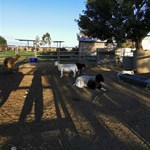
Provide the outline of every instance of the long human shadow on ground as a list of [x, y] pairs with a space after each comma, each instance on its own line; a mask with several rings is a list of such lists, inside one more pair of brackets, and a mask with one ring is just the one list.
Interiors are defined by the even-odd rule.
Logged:
[[[30, 142], [34, 144], [34, 145], [38, 145], [41, 144], [42, 140], [41, 135], [41, 128], [40, 124], [43, 112], [43, 101], [42, 88], [41, 71], [37, 69], [34, 73], [32, 83], [28, 90], [24, 104], [20, 115], [18, 123], [12, 123], [4, 125], [0, 125], [0, 135], [9, 136], [13, 137], [5, 143], [7, 144], [4, 144], [3, 149], [10, 149], [11, 145], [16, 145], [16, 146], [20, 144], [25, 140], [24, 137], [33, 133], [33, 140], [32, 142], [30, 138], [29, 140], [29, 144]], [[34, 104], [34, 109], [35, 121], [31, 122], [30, 123], [26, 120], [29, 114], [30, 114], [33, 107]], [[23, 87], [24, 90], [24, 88], [26, 89], [28, 87]], [[28, 73], [30, 73], [29, 71]]]
[[34, 73], [34, 77], [33, 77], [31, 86], [29, 87], [25, 101], [20, 115], [19, 122], [25, 122], [25, 121], [27, 117], [31, 112], [33, 106], [34, 104], [35, 111], [34, 109], [35, 117], [35, 121], [41, 121], [41, 120], [43, 113], [43, 102], [42, 87], [41, 74], [37, 69]]
[[[31, 86], [30, 85], [29, 90], [22, 109], [18, 123], [12, 123], [4, 125], [0, 125], [0, 135], [3, 136], [9, 136], [12, 138], [6, 142], [7, 143], [3, 145], [3, 149], [10, 149], [10, 145], [14, 145], [18, 147], [21, 145], [26, 147], [26, 148], [31, 145], [32, 146], [37, 148], [42, 145], [46, 146], [44, 147], [46, 148], [50, 147], [50, 149], [63, 149], [63, 146], [67, 148], [67, 144], [68, 136], [70, 136], [74, 137], [74, 132], [76, 137], [77, 136], [78, 136], [77, 130], [73, 124], [63, 100], [60, 103], [61, 94], [57, 97], [57, 89], [54, 88], [54, 101], [56, 109], [57, 118], [52, 120], [41, 120], [42, 113], [43, 109], [42, 95], [41, 80], [41, 72], [35, 71]], [[33, 105], [33, 103], [38, 103], [34, 105], [37, 106], [37, 110], [35, 107], [35, 121], [37, 122], [30, 122], [26, 121], [27, 115], [31, 112]], [[58, 106], [60, 104], [65, 115], [65, 118], [62, 118], [60, 114], [60, 110], [61, 111]], [[58, 134], [52, 136], [49, 132], [53, 132], [54, 131], [58, 131]], [[46, 132], [48, 138], [44, 139], [43, 140], [42, 134]], [[68, 135], [66, 131], [66, 130], [70, 129], [72, 135]], [[39, 92], [40, 96], [37, 96]], [[29, 137], [29, 139], [27, 138], [25, 137]]]
[[[7, 131], [5, 132], [1, 132], [0, 135], [5, 136], [12, 136], [11, 140], [8, 140], [4, 146], [3, 145], [3, 149], [7, 149], [10, 148], [10, 145], [14, 145], [18, 147], [19, 147], [19, 145], [24, 143], [24, 146], [31, 145], [36, 147], [37, 148], [42, 145], [43, 145], [44, 143], [46, 148], [50, 147], [50, 149], [60, 149], [67, 148], [67, 144], [68, 136], [73, 136], [71, 137], [78, 136], [78, 135], [77, 131], [72, 121], [64, 102], [61, 95], [62, 94], [58, 95], [56, 94], [60, 92], [59, 91], [57, 92], [58, 89], [53, 88], [54, 96], [54, 101], [56, 109], [56, 112], [57, 118], [53, 120], [43, 120], [39, 121], [39, 117], [41, 117], [42, 112], [39, 116], [36, 117], [38, 122], [26, 122], [26, 118], [29, 113], [30, 113], [33, 106], [33, 102], [38, 103], [35, 99], [35, 94], [40, 93], [41, 93], [41, 88], [37, 92], [35, 89], [37, 85], [35, 85], [41, 83], [40, 75], [36, 70], [32, 82], [32, 84], [30, 88], [26, 99], [20, 116], [19, 123], [13, 123], [5, 125], [4, 126], [0, 125], [0, 131]], [[57, 136], [57, 134], [53, 136], [49, 135], [48, 137], [50, 137], [45, 141], [43, 141], [42, 134], [42, 133], [47, 132], [47, 134], [56, 130], [58, 130], [59, 134]], [[62, 118], [60, 113], [59, 104], [60, 104], [64, 114], [65, 114], [65, 118]], [[68, 129], [71, 131], [71, 135], [68, 135], [66, 131]], [[41, 112], [42, 108], [38, 109], [36, 110], [40, 112]], [[42, 101], [38, 99], [42, 96], [38, 97], [37, 96], [37, 100]], [[24, 138], [27, 136], [31, 137], [28, 139], [29, 138]], [[29, 143], [25, 143], [25, 140], [28, 142]], [[39, 104], [41, 105], [41, 101]]]

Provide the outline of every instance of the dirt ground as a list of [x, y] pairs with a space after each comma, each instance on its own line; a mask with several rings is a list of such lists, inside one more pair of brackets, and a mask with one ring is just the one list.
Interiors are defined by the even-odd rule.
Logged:
[[13, 147], [15, 147], [19, 150], [146, 150], [150, 149], [150, 91], [146, 91], [143, 87], [120, 83], [117, 79], [115, 70], [107, 67], [89, 67], [82, 71], [83, 74], [94, 75], [101, 72], [105, 79], [103, 86], [109, 90], [104, 93], [100, 91], [96, 91], [87, 89], [80, 89], [73, 86], [74, 79], [73, 79], [72, 74], [65, 74], [63, 78], [59, 78], [60, 73], [52, 62], [37, 62], [39, 63], [24, 64], [19, 66], [19, 70], [17, 73], [9, 74], [0, 74], [0, 88], [1, 92], [0, 113], [0, 150], [9, 150]]

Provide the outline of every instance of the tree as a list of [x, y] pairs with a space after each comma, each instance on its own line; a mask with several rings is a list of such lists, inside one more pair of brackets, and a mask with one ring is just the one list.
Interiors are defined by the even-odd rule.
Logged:
[[40, 46], [40, 37], [37, 35], [35, 38], [34, 46], [37, 48], [41, 47]]
[[112, 39], [116, 39], [114, 40], [119, 43], [124, 42], [127, 40], [130, 40], [135, 43], [136, 50], [138, 51], [143, 49], [142, 46], [142, 40], [146, 37], [150, 30], [150, 0], [100, 0], [102, 1], [96, 0], [87, 0], [86, 5], [86, 10], [83, 11], [83, 15], [79, 15], [79, 20], [76, 20], [78, 24], [80, 31], [86, 35], [90, 37], [97, 38], [103, 40], [107, 40], [108, 42], [112, 42]]
[[51, 42], [51, 38], [49, 33], [48, 32], [45, 34], [43, 34], [42, 39], [41, 41], [40, 38], [38, 35], [35, 37], [35, 41], [34, 44], [37, 48], [41, 46], [39, 45], [43, 45], [48, 44], [50, 47]]
[[0, 45], [6, 46], [7, 44], [6, 38], [5, 40], [1, 35], [0, 37]]
[[48, 44], [50, 47], [51, 42], [51, 38], [49, 33], [48, 32], [42, 36], [42, 41], [44, 44]]

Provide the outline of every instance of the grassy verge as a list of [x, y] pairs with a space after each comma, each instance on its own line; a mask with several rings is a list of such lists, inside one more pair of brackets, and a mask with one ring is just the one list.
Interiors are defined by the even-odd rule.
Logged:
[[[14, 57], [17, 53], [15, 51], [0, 51], [0, 64], [2, 64], [5, 58], [8, 57]], [[18, 54], [21, 56], [18, 61], [26, 60], [27, 61], [30, 59], [28, 58], [35, 57], [35, 53], [33, 52], [19, 51]]]

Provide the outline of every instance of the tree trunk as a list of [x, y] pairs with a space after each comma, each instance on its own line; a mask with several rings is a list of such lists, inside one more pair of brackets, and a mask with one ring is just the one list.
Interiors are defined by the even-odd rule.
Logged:
[[136, 69], [137, 73], [145, 73], [150, 72], [150, 68], [149, 64], [150, 60], [149, 55], [150, 55], [150, 51], [147, 51], [149, 52], [143, 50], [142, 43], [142, 38], [141, 40], [137, 40], [136, 43], [136, 51], [134, 53], [134, 60], [133, 58], [134, 69]]
[[144, 39], [138, 39], [135, 41], [136, 45], [136, 49], [137, 51], [142, 50], [143, 50], [142, 41]]

